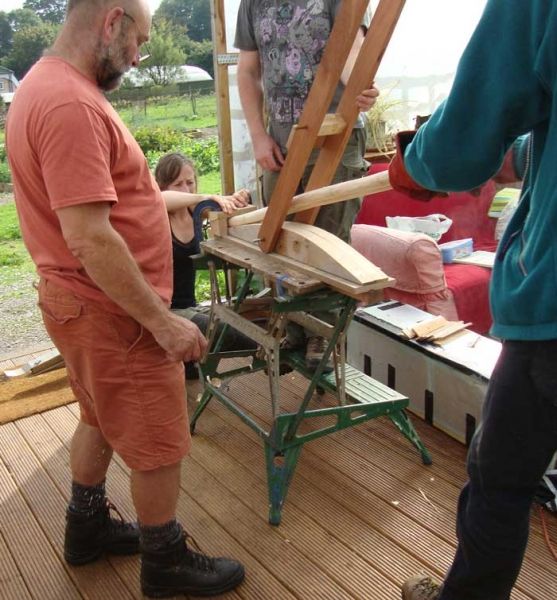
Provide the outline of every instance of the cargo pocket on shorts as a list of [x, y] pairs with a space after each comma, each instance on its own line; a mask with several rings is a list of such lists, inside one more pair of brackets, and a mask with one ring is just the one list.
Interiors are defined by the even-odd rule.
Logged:
[[57, 324], [62, 325], [72, 320], [76, 319], [82, 314], [83, 306], [80, 300], [72, 293], [56, 286], [49, 285], [49, 282], [43, 280], [39, 285], [39, 299], [38, 304], [44, 316]]

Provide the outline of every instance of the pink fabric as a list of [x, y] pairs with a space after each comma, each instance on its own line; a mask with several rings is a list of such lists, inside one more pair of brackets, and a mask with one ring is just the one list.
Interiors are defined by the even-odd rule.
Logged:
[[[444, 242], [471, 237], [474, 241], [474, 250], [495, 250], [497, 243], [494, 238], [496, 219], [488, 217], [488, 211], [495, 193], [495, 184], [491, 181], [482, 187], [478, 196], [467, 193], [451, 193], [447, 198], [435, 198], [429, 201], [420, 201], [393, 190], [365, 197], [353, 230], [364, 225], [385, 227], [385, 216], [423, 216], [440, 212], [453, 220], [451, 228], [439, 241]], [[442, 298], [425, 297], [421, 286], [429, 283], [414, 287], [403, 284], [401, 289], [398, 284], [386, 290], [386, 297], [416, 306], [434, 314], [441, 314], [447, 318], [458, 319], [473, 323], [470, 329], [482, 334], [488, 332], [491, 325], [491, 316], [489, 306], [489, 282], [492, 271], [481, 267], [454, 264], [444, 266], [445, 290], [434, 293]], [[373, 243], [370, 239], [367, 245], [360, 240], [361, 252], [391, 276], [396, 277], [395, 272], [401, 273], [401, 267], [393, 267], [397, 260], [394, 256], [389, 257], [383, 252], [379, 255], [379, 249], [369, 249]], [[412, 269], [417, 276], [427, 272], [433, 264], [428, 257], [428, 266], [423, 269], [414, 265]], [[384, 171], [389, 167], [385, 162], [371, 166], [370, 173]], [[387, 267], [382, 264], [383, 260], [387, 261]]]
[[351, 232], [351, 240], [352, 246], [391, 277], [396, 279], [395, 283], [384, 291], [385, 298], [395, 300], [412, 305], [437, 315], [442, 315], [451, 320], [458, 320], [457, 311], [452, 296], [447, 288], [440, 252], [435, 241], [423, 234], [406, 232], [368, 225], [353, 225]]
[[[495, 193], [495, 185], [491, 180], [482, 187], [478, 196], [467, 193], [451, 193], [448, 197], [440, 198], [435, 198], [429, 201], [416, 200], [405, 194], [392, 190], [371, 195], [365, 197], [360, 211], [354, 223], [382, 226], [386, 225], [385, 216], [425, 216], [430, 214], [441, 213], [452, 219], [453, 223], [449, 231], [441, 238], [440, 242], [445, 242], [472, 237], [474, 241], [474, 250], [495, 250], [496, 244], [494, 237], [496, 219], [488, 217], [488, 211]], [[388, 167], [387, 163], [376, 163], [370, 169], [369, 174], [385, 171]]]
[[439, 248], [433, 239], [424, 234], [407, 232], [368, 225], [353, 225], [351, 232], [351, 240], [352, 246], [372, 262], [378, 266], [388, 275], [396, 279], [395, 288], [401, 291], [413, 293], [432, 293], [441, 291], [447, 288]]

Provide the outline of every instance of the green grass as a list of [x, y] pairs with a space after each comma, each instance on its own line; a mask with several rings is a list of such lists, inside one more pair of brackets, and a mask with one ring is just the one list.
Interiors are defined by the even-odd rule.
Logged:
[[23, 269], [26, 273], [35, 269], [32, 265], [28, 254], [21, 239], [21, 235], [17, 218], [17, 214], [13, 203], [0, 205], [0, 283], [7, 283], [6, 279], [13, 283], [16, 277], [11, 271], [13, 271], [12, 267], [18, 267], [17, 271]]
[[217, 126], [216, 95], [201, 96], [196, 99], [195, 113], [189, 98], [183, 97], [178, 98], [172, 97], [137, 102], [125, 107], [117, 105], [116, 109], [128, 127], [133, 130], [140, 127], [151, 127], [162, 126], [180, 130], [197, 129]]
[[200, 193], [214, 194], [221, 194], [221, 176], [220, 171], [214, 171], [205, 174], [199, 177], [198, 184], [198, 188]]
[[0, 205], [0, 242], [21, 239], [21, 233], [19, 227], [15, 205], [16, 204], [11, 203]]

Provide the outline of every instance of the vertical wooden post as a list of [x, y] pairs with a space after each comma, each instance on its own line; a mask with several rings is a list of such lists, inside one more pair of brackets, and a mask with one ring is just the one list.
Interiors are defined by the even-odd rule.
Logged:
[[211, 0], [212, 29], [214, 60], [215, 90], [217, 101], [217, 112], [221, 171], [221, 186], [224, 194], [232, 194], [235, 188], [234, 177], [231, 120], [228, 65], [220, 64], [219, 57], [227, 53], [227, 47], [225, 19], [225, 0]]

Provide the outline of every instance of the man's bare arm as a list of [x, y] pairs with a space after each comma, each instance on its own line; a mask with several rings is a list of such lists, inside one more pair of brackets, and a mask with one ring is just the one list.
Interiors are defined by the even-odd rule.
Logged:
[[275, 171], [279, 170], [284, 162], [284, 158], [278, 145], [268, 134], [265, 128], [263, 111], [264, 103], [259, 52], [240, 50], [237, 74], [240, 98], [254, 149], [254, 154], [257, 161], [263, 169]]
[[173, 314], [145, 279], [123, 239], [110, 223], [110, 204], [106, 202], [96, 202], [59, 209], [56, 212], [61, 225], [63, 235], [70, 251], [81, 263], [89, 276], [102, 291], [128, 314], [151, 332], [159, 344], [167, 353], [171, 359], [179, 361], [198, 360], [206, 347], [206, 340], [194, 324]]

